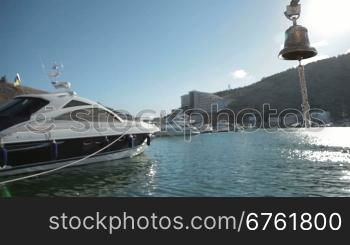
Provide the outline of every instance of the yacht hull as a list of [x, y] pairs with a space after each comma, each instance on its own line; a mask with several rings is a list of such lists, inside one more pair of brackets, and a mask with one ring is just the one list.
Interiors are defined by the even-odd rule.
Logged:
[[146, 138], [137, 145], [128, 147], [129, 148], [114, 149], [110, 151], [105, 151], [85, 160], [81, 161], [80, 160], [87, 156], [83, 155], [75, 157], [35, 163], [30, 163], [12, 166], [10, 165], [0, 167], [0, 176], [6, 176], [22, 174], [38, 172], [64, 167], [64, 166], [71, 167], [84, 165], [102, 162], [116, 160], [120, 159], [131, 158], [143, 153], [150, 143], [148, 138]]

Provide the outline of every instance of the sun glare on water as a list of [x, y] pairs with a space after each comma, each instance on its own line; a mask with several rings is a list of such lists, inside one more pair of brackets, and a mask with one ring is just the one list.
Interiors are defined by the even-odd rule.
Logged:
[[336, 35], [343, 34], [350, 29], [350, 13], [349, 15], [350, 7], [350, 0], [308, 0], [303, 3], [305, 7], [303, 10], [302, 16], [304, 16], [302, 21], [305, 25], [309, 27], [310, 31], [317, 32], [324, 36], [332, 36]]

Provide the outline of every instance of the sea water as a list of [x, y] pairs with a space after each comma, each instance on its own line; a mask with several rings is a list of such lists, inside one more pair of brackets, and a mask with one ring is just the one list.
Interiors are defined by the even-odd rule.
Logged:
[[279, 197], [330, 196], [350, 196], [350, 128], [324, 128], [311, 130], [299, 129], [290, 131], [282, 130], [262, 130], [206, 134], [190, 137], [168, 137], [154, 139], [150, 147], [141, 155], [134, 158], [107, 162], [65, 169], [53, 174], [8, 185], [0, 188], [0, 195], [7, 196], [114, 196], [194, 197], [266, 197], [275, 196]]

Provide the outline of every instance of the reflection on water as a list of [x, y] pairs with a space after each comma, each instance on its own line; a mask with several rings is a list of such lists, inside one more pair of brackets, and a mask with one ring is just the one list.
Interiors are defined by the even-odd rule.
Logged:
[[285, 152], [282, 153], [286, 153], [287, 157], [291, 159], [302, 159], [314, 162], [329, 162], [342, 163], [342, 162], [346, 163], [350, 161], [350, 156], [349, 154], [345, 154], [341, 152], [324, 151], [310, 150], [302, 150], [296, 149], [298, 150], [289, 150]]
[[262, 130], [252, 133], [243, 132], [201, 135], [193, 138], [191, 143], [186, 142], [180, 137], [155, 139], [152, 145], [143, 155], [130, 159], [67, 169], [52, 175], [13, 184], [0, 189], [3, 196], [350, 196], [350, 141], [350, 128], [326, 128], [318, 131], [300, 129], [290, 132], [278, 131], [269, 133]]
[[308, 130], [300, 130], [300, 135], [305, 137], [309, 141], [306, 143], [312, 144], [323, 147], [331, 147], [338, 148], [336, 147], [345, 148], [350, 148], [350, 143], [349, 139], [350, 135], [350, 128], [323, 128], [325, 129], [312, 130], [306, 131]]
[[35, 195], [40, 196], [111, 196], [115, 195], [122, 196], [126, 196], [133, 195], [134, 186], [144, 182], [147, 186], [146, 191], [152, 184], [152, 179], [155, 172], [154, 163], [149, 160], [145, 154], [134, 158], [97, 164], [93, 164], [82, 167], [67, 168], [55, 174], [25, 181], [14, 184], [6, 187], [12, 196], [31, 196]]
[[323, 162], [346, 163], [350, 163], [350, 144], [349, 140], [347, 140], [350, 135], [350, 130], [347, 128], [327, 128], [323, 129], [319, 129], [316, 131], [305, 130], [301, 129], [287, 135], [294, 144], [299, 145], [298, 147], [291, 147], [290, 149], [286, 149], [284, 153], [291, 159], [302, 159], [314, 162]]

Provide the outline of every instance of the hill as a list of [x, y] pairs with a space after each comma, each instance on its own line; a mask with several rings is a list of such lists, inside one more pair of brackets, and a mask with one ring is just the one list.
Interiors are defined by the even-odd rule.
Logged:
[[[350, 114], [350, 54], [348, 54], [319, 61], [306, 65], [306, 77], [311, 108], [323, 109], [330, 112], [333, 120], [337, 121], [341, 120], [348, 119]], [[236, 112], [245, 108], [254, 108], [261, 111], [263, 103], [269, 103], [271, 107], [280, 111], [288, 108], [301, 109], [301, 98], [298, 74], [297, 69], [293, 68], [284, 72], [265, 78], [258, 82], [249, 86], [241, 88], [219, 92], [216, 94], [233, 101], [228, 107]]]
[[10, 99], [15, 96], [23, 94], [32, 94], [45, 93], [47, 92], [36, 89], [24, 86], [18, 87], [13, 86], [13, 84], [3, 81], [1, 82], [0, 83], [0, 104], [4, 103], [6, 100]]

